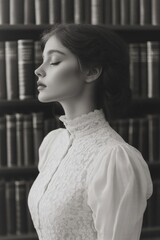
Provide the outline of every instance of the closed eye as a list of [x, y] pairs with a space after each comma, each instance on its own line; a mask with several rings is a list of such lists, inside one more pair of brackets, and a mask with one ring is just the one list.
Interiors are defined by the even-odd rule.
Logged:
[[61, 62], [56, 62], [54, 63], [50, 63], [50, 65], [57, 65]]

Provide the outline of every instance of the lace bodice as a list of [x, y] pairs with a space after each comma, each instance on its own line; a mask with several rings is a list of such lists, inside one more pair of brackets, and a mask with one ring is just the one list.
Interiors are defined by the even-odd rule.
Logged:
[[[137, 240], [140, 234], [143, 215], [146, 207], [147, 199], [152, 195], [152, 183], [148, 167], [141, 154], [137, 149], [126, 143], [120, 135], [114, 131], [106, 120], [102, 109], [95, 109], [95, 110], [72, 119], [67, 118], [64, 114], [59, 117], [66, 127], [53, 130], [46, 135], [41, 144], [39, 150], [39, 160], [38, 167], [39, 173], [30, 190], [28, 197], [28, 205], [34, 225], [40, 240], [104, 240], [108, 239], [113, 240]], [[126, 230], [121, 226], [121, 222], [126, 226]]]

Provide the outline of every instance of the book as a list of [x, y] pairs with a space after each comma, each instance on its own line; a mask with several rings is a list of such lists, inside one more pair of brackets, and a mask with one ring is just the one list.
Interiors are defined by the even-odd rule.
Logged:
[[85, 1], [83, 0], [74, 0], [74, 23], [85, 23], [85, 10], [84, 12], [85, 5]]
[[35, 1], [33, 0], [24, 0], [24, 24], [35, 24]]
[[160, 95], [160, 83], [159, 78], [160, 80], [160, 66], [159, 68], [160, 60], [160, 45], [159, 41], [147, 41], [147, 53], [148, 71], [148, 97], [150, 98], [155, 97], [159, 97]]
[[7, 231], [6, 226], [6, 206], [5, 191], [5, 181], [4, 179], [0, 179], [0, 236], [6, 235]]
[[6, 75], [6, 84], [7, 96], [7, 100], [18, 99], [19, 97], [19, 92], [18, 75], [18, 60], [17, 45], [17, 41], [6, 41], [5, 44], [5, 57]]
[[148, 70], [147, 53], [147, 43], [145, 42], [143, 43], [139, 43], [140, 53], [140, 93], [139, 93], [141, 97], [146, 98], [147, 98], [148, 94]]
[[16, 166], [17, 164], [17, 154], [16, 137], [16, 119], [14, 114], [6, 114], [6, 127], [7, 133], [6, 131], [7, 141], [7, 166], [9, 167]]
[[[40, 41], [34, 41], [34, 71], [35, 73], [35, 71], [41, 64], [43, 60], [42, 58], [42, 54], [41, 45]], [[37, 97], [39, 93], [38, 89], [37, 88], [37, 84], [38, 78], [36, 74], [34, 73], [35, 77], [34, 79], [35, 79], [34, 93], [35, 97]]]
[[49, 0], [49, 24], [60, 23], [61, 21], [61, 1], [59, 0]]
[[34, 145], [33, 137], [33, 133], [32, 118], [32, 114], [30, 113], [28, 114], [24, 114], [23, 117], [23, 135], [24, 151], [24, 166], [34, 166], [35, 161], [34, 160], [34, 148], [33, 143]]
[[24, 166], [24, 146], [25, 148], [23, 141], [23, 113], [15, 113], [16, 123], [16, 139], [17, 155], [17, 166]]
[[49, 23], [48, 10], [48, 0], [36, 0], [35, 3], [35, 23], [38, 25], [43, 24], [47, 24]]
[[130, 0], [130, 25], [139, 25], [140, 21], [140, 11], [139, 7], [140, 8], [139, 4], [139, 0]]
[[6, 136], [6, 117], [4, 116], [0, 116], [0, 166], [6, 166], [7, 164], [7, 150], [6, 145], [7, 147]]
[[74, 0], [61, 0], [61, 23], [70, 23], [74, 22]]
[[111, 4], [112, 12], [112, 25], [120, 25], [121, 18], [120, 7], [120, 0], [113, 0], [111, 1], [112, 5]]
[[24, 0], [10, 0], [10, 8], [9, 6], [10, 12], [10, 24], [23, 24], [24, 22]]
[[152, 24], [151, 23], [151, 1], [153, 0], [140, 0], [139, 4], [140, 6], [140, 25]]
[[152, 0], [151, 3], [151, 12], [152, 10], [151, 15], [151, 19], [152, 25], [159, 25], [160, 23], [160, 13], [159, 15], [160, 9], [160, 1], [158, 0]]
[[15, 180], [15, 195], [16, 213], [16, 234], [19, 235], [26, 233], [27, 233], [27, 213], [26, 196], [26, 184], [25, 180]]
[[160, 136], [159, 134], [160, 130], [160, 116], [157, 114], [149, 114], [147, 115], [148, 121], [148, 128], [149, 150], [149, 162], [155, 162], [160, 161], [160, 152], [159, 148]]
[[16, 216], [16, 210], [15, 193], [15, 184], [13, 180], [11, 181], [7, 181], [5, 184], [6, 196], [5, 194], [6, 208], [6, 217], [7, 225], [6, 223], [7, 227], [7, 234], [16, 234], [16, 220], [15, 222]]
[[123, 25], [129, 25], [130, 21], [130, 1], [128, 0], [121, 0], [120, 3], [120, 24]]
[[44, 113], [42, 112], [32, 112], [32, 119], [33, 125], [32, 123], [33, 129], [33, 133], [34, 155], [34, 162], [36, 166], [38, 166], [39, 158], [39, 151], [38, 153], [39, 147], [43, 139], [44, 135], [44, 129], [43, 125], [44, 119]]
[[19, 99], [23, 100], [26, 99], [32, 99], [34, 96], [34, 86], [35, 88], [34, 79], [34, 43], [32, 39], [19, 39], [18, 42], [18, 67], [19, 93]]
[[91, 24], [100, 24], [104, 22], [103, 15], [103, 0], [91, 0]]
[[5, 42], [0, 42], [0, 99], [5, 99], [7, 98], [6, 87], [6, 74], [5, 70], [6, 72], [5, 63]]
[[9, 0], [0, 0], [0, 24], [9, 24]]
[[134, 98], [139, 97], [140, 95], [140, 80], [141, 82], [140, 75], [140, 52], [139, 43], [130, 43], [129, 46], [129, 62], [130, 80], [130, 87], [132, 91], [133, 97]]

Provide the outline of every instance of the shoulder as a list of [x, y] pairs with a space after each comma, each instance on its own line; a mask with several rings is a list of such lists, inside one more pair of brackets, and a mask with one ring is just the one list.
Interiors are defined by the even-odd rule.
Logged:
[[39, 147], [39, 155], [38, 170], [40, 171], [42, 168], [47, 158], [47, 156], [51, 148], [52, 144], [55, 144], [58, 140], [59, 142], [62, 137], [63, 139], [66, 132], [64, 128], [57, 128], [59, 129], [55, 129], [46, 134], [41, 143]]
[[142, 183], [148, 188], [148, 195], [149, 197], [152, 191], [152, 182], [150, 172], [147, 164], [142, 155], [140, 151], [131, 145], [126, 142], [121, 142], [117, 140], [114, 140], [114, 144], [110, 144], [102, 147], [101, 152], [100, 151], [98, 161], [96, 161], [92, 175], [90, 179], [90, 183], [92, 181], [93, 184], [95, 184], [102, 181], [107, 183], [107, 181], [115, 181], [116, 178], [118, 183], [126, 184], [130, 181], [138, 181]]

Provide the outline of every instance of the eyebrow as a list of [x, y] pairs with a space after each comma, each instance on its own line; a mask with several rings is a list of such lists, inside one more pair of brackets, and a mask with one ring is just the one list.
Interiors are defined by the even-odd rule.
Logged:
[[[67, 55], [65, 53], [58, 50], [52, 49], [48, 51], [47, 54], [48, 55], [49, 55], [55, 52], [59, 53], [63, 55]], [[42, 54], [43, 59], [44, 58], [44, 54]]]

